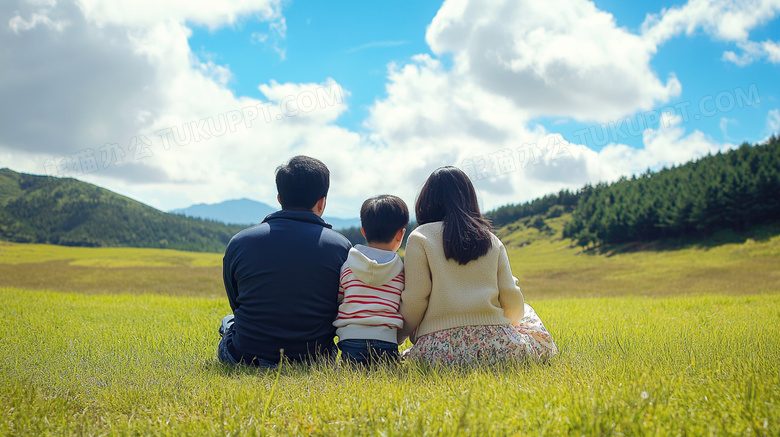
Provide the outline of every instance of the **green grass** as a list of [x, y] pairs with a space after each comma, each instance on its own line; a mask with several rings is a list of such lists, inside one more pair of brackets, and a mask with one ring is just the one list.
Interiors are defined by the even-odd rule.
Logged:
[[[430, 368], [413, 362], [390, 368], [357, 371], [332, 364], [311, 367], [285, 366], [279, 372], [226, 367], [216, 362], [217, 323], [229, 310], [221, 282], [221, 255], [145, 249], [92, 249], [10, 244], [0, 246], [0, 435], [78, 434], [359, 435], [470, 434], [474, 435], [555, 434], [578, 435], [779, 435], [780, 429], [780, 287], [778, 280], [780, 241], [777, 237], [747, 243], [607, 255], [583, 253], [566, 241], [542, 234], [521, 248], [516, 241], [529, 241], [536, 229], [519, 228], [505, 236], [512, 263], [525, 294], [551, 332], [561, 352], [548, 366], [529, 363], [467, 369]], [[549, 220], [552, 229], [561, 221]]]
[[222, 254], [181, 251], [165, 249], [130, 248], [97, 248], [73, 247], [39, 244], [18, 244], [0, 241], [0, 264], [10, 264], [14, 265], [50, 261], [68, 260], [70, 265], [101, 267], [152, 267], [191, 266], [195, 267], [208, 266], [216, 266], [221, 267]]
[[84, 295], [2, 288], [2, 320], [13, 321], [0, 326], [0, 434], [204, 434], [455, 434], [459, 432], [483, 435], [538, 434], [778, 434], [780, 411], [780, 296], [699, 296], [665, 299], [630, 297], [603, 299], [563, 299], [539, 301], [535, 308], [548, 325], [562, 352], [550, 365], [522, 364], [461, 370], [435, 369], [408, 363], [397, 368], [358, 372], [332, 365], [284, 368], [279, 372], [229, 368], [216, 363], [216, 323], [228, 309], [222, 299], [145, 295]]
[[[497, 232], [507, 246], [513, 272], [520, 279], [520, 285], [527, 297], [534, 299], [566, 297], [593, 297], [639, 295], [654, 296], [675, 296], [693, 294], [751, 294], [774, 293], [780, 291], [780, 236], [775, 231], [762, 236], [762, 228], [755, 231], [763, 241], [731, 235], [726, 241], [740, 241], [723, 244], [709, 240], [674, 250], [660, 250], [620, 251], [626, 247], [617, 247], [603, 255], [594, 250], [586, 251], [572, 245], [571, 240], [559, 238], [563, 224], [568, 219], [568, 215], [546, 221], [551, 231], [545, 232], [523, 226], [520, 222], [500, 228]], [[711, 237], [717, 241], [720, 236]]]
[[146, 293], [193, 296], [224, 296], [222, 276], [222, 255], [161, 249], [121, 248], [86, 248], [0, 242], [0, 285], [40, 290], [52, 290], [96, 294]]

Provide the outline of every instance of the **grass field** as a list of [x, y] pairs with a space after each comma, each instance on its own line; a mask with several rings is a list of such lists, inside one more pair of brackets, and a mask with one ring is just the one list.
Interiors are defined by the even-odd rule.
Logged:
[[746, 242], [668, 250], [599, 255], [584, 253], [565, 241], [534, 234], [536, 229], [501, 230], [528, 303], [533, 305], [550, 330], [561, 352], [549, 365], [519, 364], [471, 369], [433, 369], [411, 362], [392, 368], [357, 371], [330, 364], [309, 368], [290, 366], [271, 372], [222, 366], [215, 359], [216, 323], [229, 309], [221, 287], [221, 255], [142, 249], [92, 249], [0, 244], [0, 382], [0, 435], [33, 434], [145, 434], [320, 435], [347, 434], [416, 435], [420, 434], [531, 435], [779, 435], [780, 426], [780, 237], [760, 238]]
[[657, 250], [637, 250], [631, 247], [614, 247], [600, 255], [596, 249], [584, 252], [580, 248], [573, 248], [571, 240], [558, 238], [567, 216], [546, 221], [550, 228], [547, 233], [516, 224], [499, 229], [497, 233], [507, 246], [514, 274], [519, 278], [521, 287], [530, 300], [565, 297], [648, 296], [674, 296], [694, 294], [726, 294], [730, 295], [775, 293], [780, 291], [780, 229], [773, 227], [756, 228], [748, 235], [736, 235], [728, 230], [704, 240], [672, 249], [662, 246]]

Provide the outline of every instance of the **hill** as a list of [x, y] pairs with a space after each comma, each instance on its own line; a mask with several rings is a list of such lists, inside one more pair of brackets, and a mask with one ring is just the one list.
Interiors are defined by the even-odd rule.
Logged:
[[[235, 224], [250, 225], [258, 223], [267, 215], [278, 210], [278, 209], [267, 204], [246, 198], [229, 200], [214, 204], [208, 204], [202, 203], [185, 208], [172, 210], [171, 213], [193, 217], [217, 221], [227, 224]], [[323, 219], [332, 225], [336, 230], [351, 228], [360, 225], [360, 218], [347, 219], [324, 216]]]
[[69, 178], [58, 178], [17, 173], [9, 169], [0, 169], [0, 239], [14, 242], [45, 243], [71, 246], [168, 248], [181, 250], [221, 252], [231, 237], [243, 227], [229, 226], [221, 223], [166, 213], [110, 191], [88, 183]]
[[522, 204], [502, 207], [486, 214], [496, 229], [522, 219], [527, 226], [528, 219], [533, 219], [533, 227], [545, 227], [545, 220], [571, 213], [562, 233], [563, 237], [574, 239], [579, 245], [586, 246], [593, 243], [610, 245], [666, 239], [702, 239], [727, 228], [740, 233], [756, 225], [780, 222], [780, 142], [773, 136], [767, 143], [753, 146], [746, 144], [735, 150], [708, 156], [677, 167], [621, 179], [611, 184], [586, 185], [575, 193], [564, 191]]

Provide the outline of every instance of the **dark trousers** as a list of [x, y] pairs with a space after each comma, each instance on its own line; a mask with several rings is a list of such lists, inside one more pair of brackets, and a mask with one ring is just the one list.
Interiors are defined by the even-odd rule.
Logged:
[[383, 362], [397, 362], [399, 358], [398, 345], [395, 343], [378, 340], [364, 339], [350, 339], [339, 341], [337, 345], [342, 354], [341, 357], [342, 361], [358, 364], [373, 364]]

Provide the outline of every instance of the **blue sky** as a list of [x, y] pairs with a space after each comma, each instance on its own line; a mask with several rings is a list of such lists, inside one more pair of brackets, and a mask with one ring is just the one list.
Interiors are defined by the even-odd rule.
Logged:
[[[350, 108], [335, 123], [355, 131], [364, 131], [363, 123], [373, 102], [386, 96], [385, 88], [388, 63], [403, 64], [416, 54], [432, 53], [425, 41], [425, 31], [441, 5], [436, 2], [413, 2], [409, 1], [378, 3], [355, 1], [342, 2], [338, 5], [312, 1], [298, 1], [285, 4], [284, 13], [288, 37], [260, 44], [252, 36], [258, 33], [273, 36], [275, 32], [268, 24], [249, 20], [214, 31], [204, 26], [194, 26], [189, 42], [193, 52], [230, 67], [232, 79], [227, 86], [238, 95], [263, 98], [256, 85], [271, 81], [318, 82], [329, 76], [352, 94], [347, 98]], [[695, 106], [704, 97], [740, 88], [748, 92], [752, 84], [771, 106], [780, 93], [777, 64], [757, 64], [746, 68], [722, 62], [723, 50], [734, 50], [735, 44], [716, 41], [709, 35], [699, 31], [688, 37], [677, 37], [660, 48], [650, 64], [661, 78], [673, 73], [684, 85], [680, 96], [670, 101], [671, 105], [691, 102]], [[722, 104], [706, 104], [705, 108], [712, 109], [696, 121], [691, 113], [689, 124], [720, 141], [759, 142], [766, 136], [765, 118], [761, 116], [762, 103], [733, 108], [727, 97], [722, 97]], [[686, 1], [648, 1], [644, 2], [594, 1], [595, 6], [612, 14], [618, 26], [638, 34], [647, 15], [673, 7], [685, 5]], [[534, 120], [547, 128], [561, 133], [568, 141], [576, 141], [578, 136], [573, 133], [593, 125], [568, 118], [540, 117]], [[752, 30], [751, 35], [755, 40], [777, 39], [780, 35], [780, 23], [776, 20]], [[642, 136], [630, 136], [626, 143], [634, 147], [642, 147]], [[274, 43], [284, 50], [284, 56], [273, 49]], [[594, 141], [593, 147], [599, 149], [605, 141]]]
[[261, 33], [273, 37], [275, 33], [267, 23], [249, 21], [215, 31], [210, 30], [205, 26], [194, 27], [189, 43], [194, 52], [214, 57], [217, 62], [229, 65], [234, 77], [227, 85], [237, 94], [262, 98], [258, 85], [273, 80], [288, 82], [319, 82], [330, 76], [351, 93], [349, 99], [350, 109], [338, 119], [338, 124], [358, 131], [368, 114], [368, 106], [385, 94], [387, 67], [390, 62], [405, 63], [415, 54], [430, 52], [425, 40], [425, 30], [441, 5], [436, 2], [369, 2], [352, 0], [336, 4], [313, 1], [290, 2], [285, 4], [284, 12], [288, 36], [277, 43], [285, 49], [284, 60], [274, 49], [271, 40], [266, 44], [253, 42], [253, 34]]
[[398, 194], [411, 204], [427, 175], [439, 165], [455, 165], [465, 170], [477, 186], [484, 209], [525, 201], [551, 192], [677, 164], [747, 142], [758, 143], [780, 130], [780, 0], [737, 2], [726, 0], [647, 1], [523, 0], [420, 2], [324, 2], [288, 0], [196, 1], [184, 5], [178, 0], [16, 0], [0, 5], [0, 64], [5, 78], [0, 85], [0, 166], [32, 173], [73, 177], [92, 182], [164, 210], [245, 197], [274, 205], [273, 169], [295, 154], [308, 154], [323, 160], [333, 171], [328, 216], [353, 217], [365, 197], [384, 192]]

